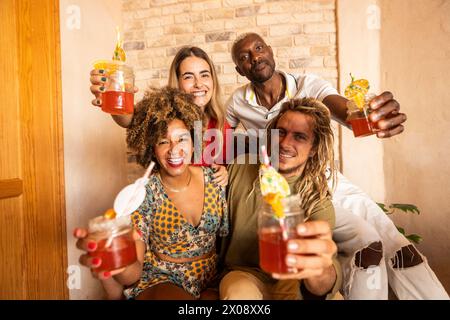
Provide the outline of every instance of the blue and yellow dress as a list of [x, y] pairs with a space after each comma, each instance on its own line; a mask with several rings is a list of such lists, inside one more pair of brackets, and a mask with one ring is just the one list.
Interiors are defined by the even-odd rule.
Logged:
[[[217, 274], [217, 268], [218, 256], [215, 251], [216, 238], [218, 234], [222, 237], [227, 235], [229, 230], [227, 205], [225, 193], [225, 189], [218, 186], [212, 182], [213, 169], [206, 167], [202, 167], [204, 176], [204, 202], [202, 215], [198, 226], [191, 225], [178, 210], [166, 194], [160, 180], [157, 175], [151, 176], [149, 182], [146, 186], [146, 197], [143, 203], [131, 217], [135, 228], [141, 231], [143, 240], [146, 244], [146, 250], [141, 279], [133, 286], [123, 292], [127, 298], [134, 298], [149, 287], [166, 282], [173, 283], [198, 298], [201, 292]], [[159, 258], [156, 252], [174, 258], [190, 258], [208, 256], [191, 262], [177, 263], [166, 261]], [[214, 250], [212, 255], [207, 254]]]

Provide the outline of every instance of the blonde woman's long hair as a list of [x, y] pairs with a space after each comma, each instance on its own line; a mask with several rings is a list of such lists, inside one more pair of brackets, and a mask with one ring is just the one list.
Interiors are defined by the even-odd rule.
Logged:
[[304, 169], [300, 178], [295, 186], [295, 192], [299, 194], [301, 199], [301, 206], [309, 217], [319, 202], [327, 198], [331, 198], [331, 194], [328, 186], [328, 180], [332, 179], [332, 189], [335, 189], [336, 173], [334, 165], [334, 151], [333, 147], [334, 139], [334, 135], [331, 127], [330, 114], [329, 110], [324, 104], [317, 100], [312, 98], [304, 98], [302, 99], [295, 99], [285, 102], [282, 106], [279, 114], [271, 122], [268, 127], [268, 141], [271, 141], [270, 136], [272, 129], [276, 129], [278, 121], [286, 112], [298, 112], [308, 116], [312, 121], [314, 138], [313, 145], [314, 155], [308, 158]]
[[179, 88], [178, 82], [179, 76], [179, 69], [182, 62], [188, 57], [194, 56], [202, 59], [206, 61], [210, 68], [213, 81], [213, 91], [211, 100], [205, 107], [204, 112], [211, 118], [217, 120], [216, 129], [223, 130], [225, 119], [225, 113], [223, 105], [220, 98], [220, 88], [218, 81], [217, 73], [213, 63], [205, 51], [197, 47], [186, 46], [179, 49], [172, 62], [169, 73], [168, 87]]

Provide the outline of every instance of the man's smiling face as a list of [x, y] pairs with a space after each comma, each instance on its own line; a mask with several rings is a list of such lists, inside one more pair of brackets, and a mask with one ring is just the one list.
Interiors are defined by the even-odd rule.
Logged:
[[241, 40], [236, 44], [232, 53], [236, 65], [236, 69], [240, 75], [244, 76], [252, 82], [263, 83], [271, 78], [275, 70], [275, 62], [273, 56], [273, 52], [270, 46], [267, 45], [261, 37], [255, 34], [251, 34]]
[[280, 117], [275, 128], [279, 130], [279, 172], [287, 177], [301, 174], [309, 157], [314, 155], [315, 151], [313, 147], [314, 143], [313, 121], [311, 117], [302, 113], [293, 111], [288, 111]]

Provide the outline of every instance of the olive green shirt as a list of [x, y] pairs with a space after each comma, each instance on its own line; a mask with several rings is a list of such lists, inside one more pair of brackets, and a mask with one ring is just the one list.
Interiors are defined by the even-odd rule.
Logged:
[[[221, 257], [225, 267], [228, 270], [242, 270], [249, 271], [263, 281], [271, 281], [271, 277], [260, 269], [259, 264], [258, 232], [257, 231], [257, 211], [262, 201], [262, 197], [259, 184], [259, 165], [255, 164], [232, 164], [228, 167], [229, 181], [228, 195], [227, 198], [229, 207], [230, 223], [230, 232], [228, 237], [224, 241], [221, 248]], [[307, 220], [321, 220], [328, 221], [331, 228], [334, 228], [335, 222], [335, 217], [334, 208], [330, 199], [325, 199], [316, 206]], [[339, 263], [337, 259], [333, 259], [334, 266], [336, 270], [337, 278], [333, 290], [326, 296], [331, 299], [341, 286], [341, 271]], [[292, 193], [295, 183], [299, 180], [298, 176], [287, 179]]]

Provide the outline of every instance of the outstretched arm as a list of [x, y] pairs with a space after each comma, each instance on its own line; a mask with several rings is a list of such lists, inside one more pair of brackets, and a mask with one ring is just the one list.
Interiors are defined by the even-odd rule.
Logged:
[[342, 125], [348, 128], [350, 128], [350, 124], [346, 123], [347, 113], [347, 104], [348, 100], [346, 98], [339, 95], [328, 95], [323, 101], [323, 103], [327, 106], [330, 111], [332, 115], [332, 118]]
[[[376, 122], [379, 129], [376, 134], [378, 138], [388, 138], [399, 134], [404, 131], [404, 126], [402, 125], [407, 119], [406, 114], [400, 112], [400, 105], [394, 98], [393, 94], [390, 92], [384, 92], [377, 96], [370, 102], [370, 106], [373, 111], [369, 115], [371, 122]], [[345, 122], [347, 115], [347, 99], [339, 95], [328, 95], [322, 102], [329, 108], [333, 118], [341, 124], [349, 128], [351, 127]]]

